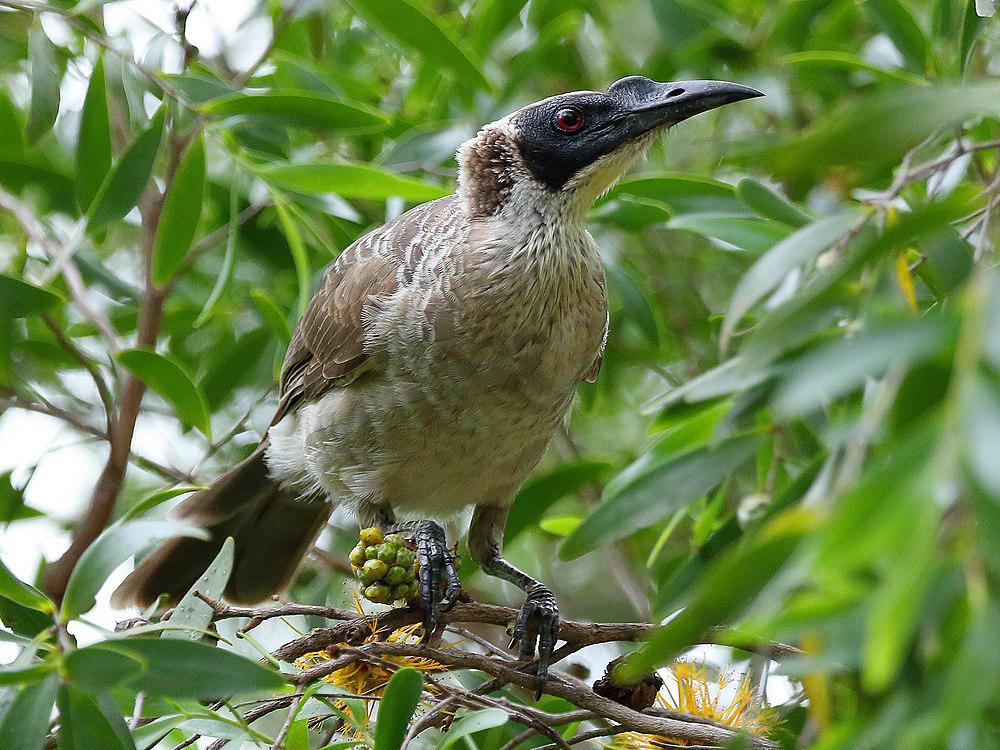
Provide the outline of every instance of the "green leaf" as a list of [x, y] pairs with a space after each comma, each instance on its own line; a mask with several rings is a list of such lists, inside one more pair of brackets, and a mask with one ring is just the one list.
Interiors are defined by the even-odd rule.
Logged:
[[375, 743], [374, 750], [399, 750], [405, 737], [408, 725], [419, 703], [423, 688], [423, 679], [421, 673], [415, 669], [407, 667], [397, 671], [390, 680], [386, 687], [380, 702], [375, 733]]
[[179, 165], [167, 191], [156, 232], [152, 262], [153, 283], [161, 286], [169, 282], [181, 267], [194, 239], [201, 214], [205, 179], [205, 154], [203, 141], [200, 134], [193, 139]]
[[233, 568], [235, 543], [232, 537], [227, 537], [215, 559], [181, 599], [173, 610], [169, 621], [172, 625], [189, 627], [191, 630], [167, 630], [162, 633], [161, 638], [185, 639], [199, 641], [203, 636], [203, 632], [211, 623], [215, 611], [209, 605], [194, 595], [195, 591], [215, 600], [221, 599]]
[[[57, 701], [61, 720], [58, 735], [58, 746], [60, 750], [133, 750], [134, 746], [130, 738], [123, 738], [119, 727], [113, 726], [111, 720], [90, 694], [70, 684], [63, 684], [60, 688]], [[120, 715], [115, 718], [120, 722]]]
[[413, 0], [397, 0], [389, 4], [381, 0], [349, 0], [348, 4], [375, 30], [390, 38], [404, 49], [417, 54], [436, 65], [452, 71], [465, 83], [474, 87], [490, 89], [490, 85], [479, 66], [474, 62], [469, 54], [424, 5]]
[[96, 594], [113, 570], [129, 557], [140, 552], [153, 544], [173, 536], [189, 536], [204, 539], [208, 539], [208, 533], [201, 528], [179, 524], [171, 521], [138, 519], [115, 524], [104, 531], [83, 554], [71, 574], [61, 606], [61, 615], [64, 620], [72, 619], [90, 610], [96, 603]]
[[235, 264], [236, 248], [238, 229], [238, 193], [236, 187], [237, 181], [235, 177], [230, 187], [229, 214], [227, 228], [227, 237], [222, 267], [211, 292], [202, 309], [192, 326], [194, 328], [200, 328], [210, 319], [223, 293], [231, 280]]
[[815, 222], [800, 229], [780, 242], [752, 265], [740, 280], [730, 300], [720, 334], [720, 349], [726, 349], [737, 324], [751, 307], [778, 286], [790, 271], [808, 262], [846, 234], [859, 220], [859, 213], [845, 212]]
[[208, 489], [206, 485], [196, 485], [192, 486], [184, 486], [172, 487], [152, 493], [141, 500], [127, 510], [122, 516], [121, 520], [124, 521], [137, 517], [156, 507], [164, 502], [180, 495], [204, 489]]
[[873, 64], [854, 54], [833, 50], [813, 50], [786, 55], [780, 59], [779, 63], [785, 65], [815, 66], [844, 68], [863, 71], [885, 80], [917, 85], [928, 85], [927, 80], [901, 69], [881, 67]]
[[774, 396], [774, 405], [780, 414], [789, 415], [807, 412], [860, 386], [870, 377], [882, 376], [891, 366], [905, 367], [937, 354], [957, 337], [956, 327], [939, 316], [864, 329], [845, 339], [839, 339], [812, 350], [789, 364], [787, 374]]
[[12, 481], [12, 471], [0, 473], [0, 524], [8, 524], [14, 521], [32, 518], [44, 517], [45, 514], [30, 507], [25, 504], [23, 488], [15, 487]]
[[924, 73], [929, 49], [929, 41], [913, 14], [900, 0], [867, 0], [865, 6], [874, 23], [891, 39], [906, 61], [908, 67], [915, 72]]
[[99, 56], [92, 73], [80, 117], [80, 123], [76, 151], [76, 179], [78, 201], [84, 213], [90, 208], [111, 168], [113, 154], [103, 59]]
[[18, 579], [7, 567], [4, 563], [0, 560], [0, 595], [25, 607], [43, 612], [50, 613], [54, 611], [54, 606], [47, 596], [32, 586]]
[[113, 222], [122, 218], [135, 206], [150, 178], [161, 139], [164, 119], [164, 110], [162, 106], [148, 126], [120, 156], [103, 182], [88, 212], [87, 231], [96, 232]]
[[564, 497], [577, 494], [586, 484], [602, 480], [612, 466], [606, 461], [578, 461], [562, 465], [545, 474], [537, 474], [532, 476], [519, 491], [509, 512], [504, 534], [504, 544], [507, 545], [524, 531], [537, 523], [537, 519], [553, 504]]
[[51, 673], [43, 680], [23, 687], [14, 700], [0, 718], [0, 747], [21, 750], [41, 750], [44, 746], [50, 717], [59, 687], [59, 677]]
[[255, 304], [264, 322], [272, 331], [281, 342], [287, 346], [291, 339], [292, 333], [285, 315], [264, 289], [254, 289], [250, 295]]
[[272, 198], [278, 218], [295, 266], [298, 285], [297, 312], [300, 318], [305, 312], [309, 299], [311, 273], [308, 255], [297, 224], [288, 208], [288, 203], [274, 192]]
[[814, 221], [813, 217], [773, 189], [751, 178], [744, 178], [737, 186], [736, 192], [739, 197], [761, 217], [774, 220], [793, 227], [802, 227]]
[[30, 63], [30, 73], [31, 93], [26, 131], [30, 143], [34, 143], [53, 126], [59, 112], [62, 69], [57, 50], [42, 28], [40, 23], [37, 19], [28, 30], [28, 55]]
[[466, 738], [478, 732], [493, 728], [502, 726], [507, 723], [508, 717], [505, 711], [497, 708], [490, 708], [470, 713], [453, 722], [444, 736], [437, 745], [437, 750], [447, 750]]
[[280, 91], [254, 95], [234, 94], [210, 100], [199, 107], [206, 114], [218, 116], [250, 116], [267, 117], [287, 125], [304, 126], [340, 131], [363, 132], [386, 127], [389, 122], [387, 117], [378, 110], [357, 102], [351, 102], [314, 92], [293, 92]]
[[57, 668], [54, 664], [47, 662], [24, 665], [15, 662], [13, 664], [0, 666], [0, 686], [19, 684], [26, 684], [35, 683], [43, 679]]
[[700, 235], [720, 240], [741, 249], [757, 254], [763, 253], [788, 236], [791, 231], [785, 225], [756, 218], [710, 213], [698, 213], [681, 215], [673, 218], [668, 224], [669, 228], [690, 231]]
[[142, 672], [126, 675], [117, 683], [134, 692], [145, 692], [165, 698], [187, 698], [199, 700], [221, 699], [232, 696], [279, 691], [286, 684], [279, 673], [233, 652], [200, 642], [177, 639], [147, 638], [127, 638], [102, 642], [78, 650], [106, 656], [113, 654], [133, 660], [144, 665]]
[[408, 176], [395, 174], [368, 164], [338, 163], [321, 163], [279, 164], [257, 169], [259, 176], [280, 188], [308, 194], [336, 193], [347, 199], [385, 200], [391, 197], [398, 197], [411, 202], [422, 202], [442, 197], [449, 194], [451, 190]]
[[195, 427], [210, 439], [210, 419], [204, 397], [186, 370], [172, 357], [143, 349], [129, 349], [119, 352], [116, 359], [149, 387], [173, 406], [179, 418], [185, 423]]
[[802, 509], [793, 509], [774, 518], [753, 538], [720, 556], [698, 581], [693, 600], [664, 626], [653, 632], [641, 649], [628, 658], [618, 673], [621, 679], [628, 681], [666, 663], [682, 651], [698, 642], [709, 629], [729, 623], [742, 612], [786, 563], [805, 534], [817, 525], [819, 518]]
[[602, 503], [560, 547], [559, 556], [563, 559], [573, 559], [602, 545], [614, 542], [637, 530], [656, 523], [680, 508], [704, 495], [724, 480], [742, 464], [752, 456], [757, 447], [759, 438], [753, 435], [740, 435], [715, 446], [691, 450], [639, 477], [615, 494], [607, 497]]
[[0, 273], [0, 316], [7, 318], [20, 318], [27, 317], [44, 312], [63, 301], [61, 297], [52, 291], [31, 284], [19, 278]]
[[967, 0], [963, 17], [960, 37], [959, 70], [961, 74], [965, 73], [976, 40], [986, 25], [987, 19], [979, 15], [976, 8], [977, 0]]
[[21, 161], [24, 157], [24, 134], [19, 110], [11, 100], [6, 91], [0, 89], [0, 160]]
[[676, 173], [658, 173], [656, 174], [642, 174], [624, 177], [608, 194], [609, 198], [625, 195], [656, 200], [666, 204], [674, 213], [724, 212], [733, 213], [745, 213], [746, 208], [737, 197], [732, 186], [714, 179]]

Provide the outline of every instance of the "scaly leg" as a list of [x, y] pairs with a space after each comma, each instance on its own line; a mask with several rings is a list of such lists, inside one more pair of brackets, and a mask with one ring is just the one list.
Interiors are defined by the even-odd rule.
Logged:
[[559, 614], [556, 600], [550, 589], [509, 563], [501, 556], [500, 549], [508, 508], [482, 505], [475, 508], [468, 536], [471, 557], [480, 564], [484, 572], [512, 583], [526, 592], [526, 598], [517, 618], [512, 633], [511, 647], [520, 643], [520, 658], [526, 662], [534, 657], [537, 640], [538, 667], [536, 673], [539, 683], [539, 694], [543, 684], [548, 678], [548, 669], [559, 631]]
[[[391, 509], [384, 506], [359, 518], [360, 524], [376, 525], [386, 533], [402, 533], [413, 537], [417, 548], [418, 576], [424, 609], [424, 638], [430, 638], [437, 626], [442, 612], [446, 612], [454, 606], [461, 592], [454, 556], [448, 547], [444, 529], [434, 521], [424, 520], [397, 523]], [[442, 576], [446, 579], [443, 594], [441, 583]]]

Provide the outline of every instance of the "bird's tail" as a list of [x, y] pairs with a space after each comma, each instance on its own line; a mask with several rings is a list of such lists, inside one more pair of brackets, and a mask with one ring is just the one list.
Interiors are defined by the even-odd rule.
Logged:
[[181, 536], [169, 539], [144, 558], [113, 594], [112, 602], [115, 607], [134, 605], [147, 608], [163, 593], [174, 603], [183, 596], [210, 565], [228, 536], [235, 540], [235, 562], [225, 593], [227, 599], [236, 603], [252, 604], [263, 600], [287, 586], [304, 556], [329, 517], [332, 508], [327, 502], [303, 499], [283, 489], [267, 473], [263, 443], [253, 454], [215, 481], [211, 487], [193, 494], [178, 507], [175, 515], [180, 519], [205, 527], [211, 533], [208, 541]]

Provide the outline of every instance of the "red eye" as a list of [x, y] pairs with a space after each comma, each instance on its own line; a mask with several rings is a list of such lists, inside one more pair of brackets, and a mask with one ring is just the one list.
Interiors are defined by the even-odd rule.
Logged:
[[571, 133], [578, 131], [583, 126], [584, 120], [582, 113], [578, 109], [569, 107], [558, 110], [555, 115], [553, 120], [556, 128], [564, 132]]

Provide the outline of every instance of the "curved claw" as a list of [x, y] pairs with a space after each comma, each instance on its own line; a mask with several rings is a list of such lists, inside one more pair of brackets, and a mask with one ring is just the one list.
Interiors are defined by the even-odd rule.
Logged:
[[[415, 537], [419, 566], [418, 573], [421, 595], [425, 607], [424, 630], [424, 638], [429, 638], [437, 628], [440, 613], [450, 610], [457, 600], [461, 590], [453, 554], [447, 547], [446, 535], [442, 527], [433, 521], [422, 521], [416, 526]], [[442, 577], [445, 577], [445, 591], [441, 592]]]
[[529, 661], [535, 656], [537, 642], [538, 663], [536, 674], [538, 685], [537, 699], [541, 696], [542, 687], [548, 678], [548, 669], [559, 632], [559, 614], [556, 600], [552, 592], [542, 586], [529, 591], [515, 622], [511, 635], [510, 649], [520, 644], [519, 657], [522, 661]]

